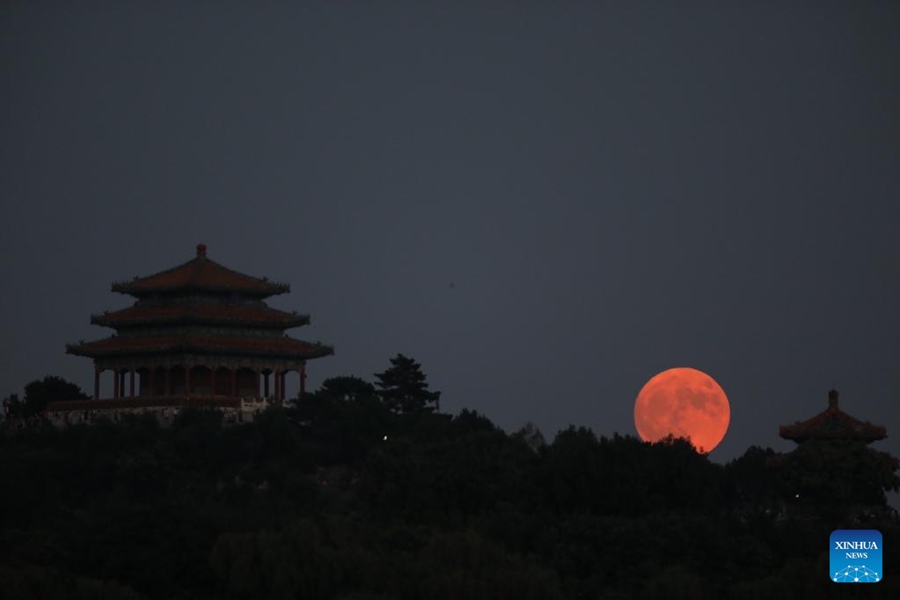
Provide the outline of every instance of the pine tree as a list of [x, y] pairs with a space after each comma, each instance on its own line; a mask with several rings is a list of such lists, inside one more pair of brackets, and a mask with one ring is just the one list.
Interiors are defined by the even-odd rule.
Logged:
[[382, 373], [376, 373], [376, 384], [380, 389], [379, 394], [386, 406], [397, 413], [407, 413], [439, 410], [440, 392], [430, 390], [420, 364], [413, 359], [402, 354], [390, 359], [392, 366]]

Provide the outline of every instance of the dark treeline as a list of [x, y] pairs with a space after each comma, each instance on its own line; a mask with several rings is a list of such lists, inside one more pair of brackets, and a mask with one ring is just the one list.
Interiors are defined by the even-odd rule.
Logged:
[[[630, 436], [598, 437], [585, 428], [567, 428], [547, 444], [533, 426], [509, 435], [474, 411], [448, 416], [429, 410], [439, 399], [432, 395], [419, 404], [394, 394], [387, 403], [372, 385], [355, 378], [338, 378], [287, 408], [266, 410], [253, 423], [226, 427], [216, 411], [184, 411], [170, 429], [148, 416], [57, 430], [48, 426], [6, 431], [0, 438], [2, 541], [0, 548], [0, 595], [15, 598], [147, 598], [452, 599], [709, 598], [760, 599], [828, 597], [838, 590], [848, 596], [900, 597], [898, 552], [884, 551], [886, 580], [875, 585], [839, 586], [828, 581], [828, 538], [838, 526], [879, 528], [887, 541], [899, 539], [897, 521], [885, 503], [884, 490], [897, 486], [893, 466], [885, 455], [864, 448], [820, 449], [827, 461], [810, 471], [815, 446], [794, 462], [755, 446], [726, 466], [714, 464], [681, 439], [649, 444]], [[837, 486], [833, 479], [846, 475], [860, 478]]]

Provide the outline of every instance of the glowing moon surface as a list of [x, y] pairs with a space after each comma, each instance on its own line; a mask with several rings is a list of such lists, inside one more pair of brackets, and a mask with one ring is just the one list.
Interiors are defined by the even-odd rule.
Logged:
[[730, 404], [724, 391], [714, 379], [701, 371], [691, 368], [672, 368], [655, 375], [641, 389], [635, 402], [634, 413], [635, 426], [640, 437], [646, 441], [655, 442], [669, 435], [688, 438], [699, 452], [707, 453], [714, 449], [723, 439], [730, 423]]

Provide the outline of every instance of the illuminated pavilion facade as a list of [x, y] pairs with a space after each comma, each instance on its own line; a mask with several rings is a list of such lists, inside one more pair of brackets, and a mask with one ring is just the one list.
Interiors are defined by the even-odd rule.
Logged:
[[[223, 266], [208, 258], [206, 245], [199, 244], [194, 258], [186, 263], [149, 276], [112, 284], [112, 291], [132, 296], [137, 300], [129, 308], [92, 315], [90, 323], [114, 329], [116, 333], [104, 339], [67, 345], [67, 353], [90, 358], [94, 361], [94, 392], [92, 400], [53, 402], [48, 408], [48, 416], [59, 418], [72, 411], [113, 412], [137, 408], [158, 409], [196, 405], [233, 410], [281, 403], [285, 398], [286, 378], [291, 372], [299, 375], [301, 394], [305, 391], [307, 361], [333, 354], [332, 347], [289, 337], [284, 331], [309, 324], [309, 316], [270, 308], [264, 299], [291, 291], [289, 285], [246, 275]], [[112, 374], [111, 394], [101, 398], [103, 373]]]

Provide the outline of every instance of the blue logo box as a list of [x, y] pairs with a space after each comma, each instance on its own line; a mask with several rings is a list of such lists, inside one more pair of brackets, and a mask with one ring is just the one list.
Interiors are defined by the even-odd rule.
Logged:
[[882, 534], [876, 530], [835, 530], [830, 537], [830, 579], [837, 583], [879, 583], [883, 577], [882, 569], [883, 561]]

